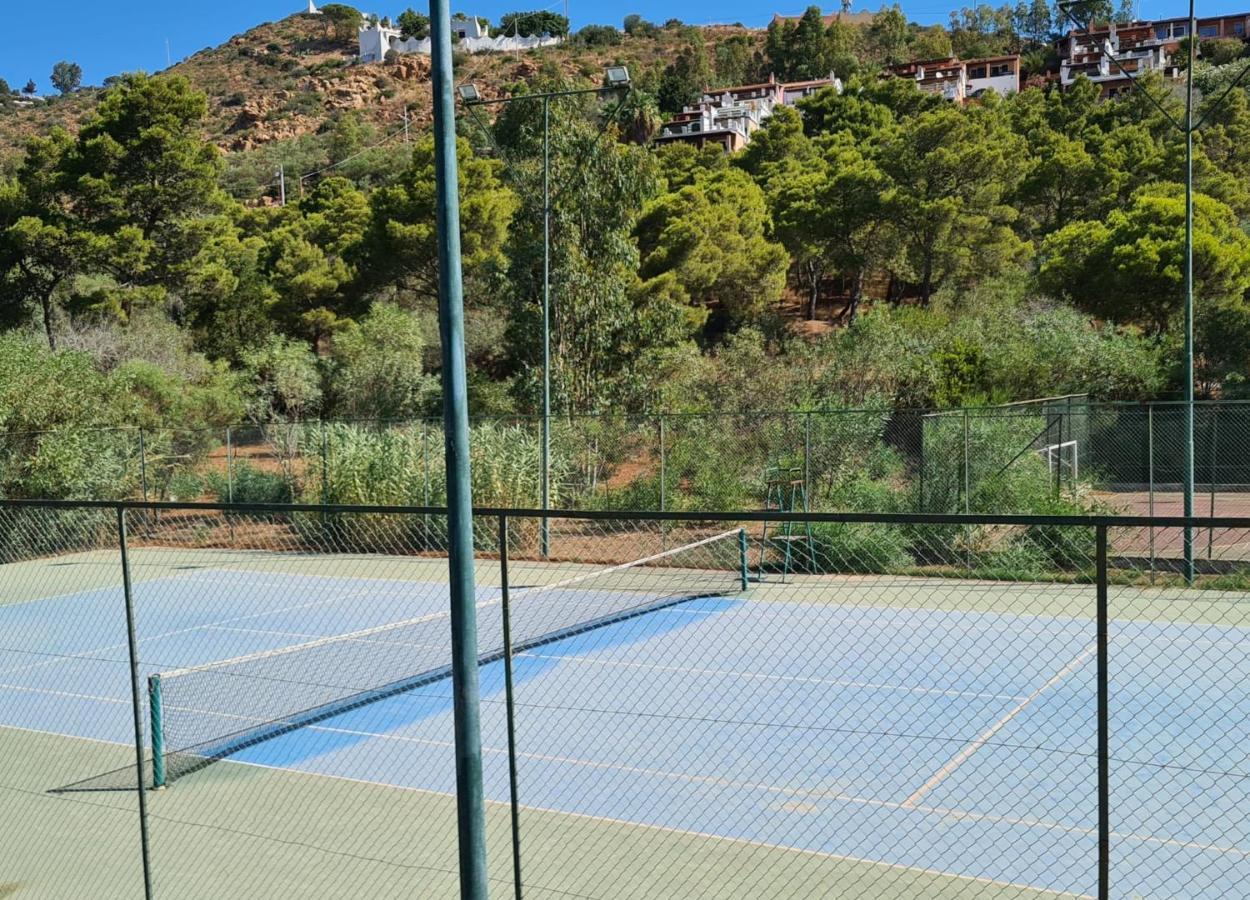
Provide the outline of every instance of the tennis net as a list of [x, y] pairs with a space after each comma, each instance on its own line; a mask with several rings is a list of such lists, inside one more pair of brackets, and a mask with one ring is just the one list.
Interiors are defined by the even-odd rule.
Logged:
[[[451, 676], [450, 610], [443, 609], [405, 620], [151, 676], [148, 682], [152, 737], [152, 785], [159, 787], [256, 744], [374, 702], [445, 679]], [[519, 652], [697, 598], [735, 594], [746, 587], [746, 534], [737, 528], [630, 562], [510, 591], [511, 651]], [[503, 599], [494, 588], [492, 597], [477, 602], [479, 665], [497, 660], [506, 652], [498, 609]]]

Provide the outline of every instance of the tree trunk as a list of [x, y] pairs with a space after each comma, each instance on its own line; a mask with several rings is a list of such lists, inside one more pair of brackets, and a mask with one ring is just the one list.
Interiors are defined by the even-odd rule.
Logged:
[[818, 310], [819, 290], [821, 281], [821, 273], [815, 263], [811, 262], [806, 263], [809, 290], [808, 320], [813, 321], [817, 320]]
[[853, 279], [849, 302], [844, 317], [845, 323], [848, 327], [853, 324], [860, 304], [862, 300], [864, 281], [865, 280], [864, 271], [861, 269], [856, 271]]
[[923, 306], [928, 307], [931, 299], [933, 278], [932, 267], [932, 257], [926, 257], [923, 269], [921, 288], [921, 302]]

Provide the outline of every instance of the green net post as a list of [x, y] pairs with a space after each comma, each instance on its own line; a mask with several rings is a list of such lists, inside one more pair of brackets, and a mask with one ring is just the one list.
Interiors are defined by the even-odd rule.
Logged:
[[738, 534], [740, 588], [744, 591], [748, 590], [748, 550], [747, 533], [745, 528], [740, 528]]
[[152, 763], [152, 785], [154, 789], [163, 789], [166, 785], [166, 774], [163, 723], [163, 708], [161, 679], [159, 673], [149, 677], [148, 682], [151, 733]]

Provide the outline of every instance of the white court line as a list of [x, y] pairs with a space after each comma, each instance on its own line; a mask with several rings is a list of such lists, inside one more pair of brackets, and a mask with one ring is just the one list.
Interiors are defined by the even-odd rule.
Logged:
[[1001, 700], [1023, 700], [1023, 695], [999, 694], [883, 683], [838, 679], [777, 675], [729, 670], [674, 666], [601, 659], [582, 656], [568, 656], [522, 651], [514, 656], [561, 661], [577, 662], [595, 666], [632, 668], [688, 674], [740, 678], [747, 680], [765, 680], [874, 689], [912, 693], [981, 698]]
[[[1097, 829], [1034, 818], [1026, 818], [974, 812], [942, 807], [911, 806], [895, 801], [859, 797], [854, 795], [742, 781], [711, 776], [694, 775], [663, 770], [594, 761], [564, 756], [521, 752], [517, 755], [531, 760], [650, 776], [737, 789], [755, 790], [795, 797], [848, 803], [865, 807], [917, 812], [990, 823], [1014, 825], [1097, 837]], [[1111, 832], [1114, 837], [1152, 844], [1245, 857], [1250, 857], [1250, 849], [1194, 842], [1126, 832]], [[310, 730], [450, 749], [454, 749], [454, 742], [385, 734], [323, 725], [311, 725]], [[497, 755], [507, 755], [508, 749], [484, 746], [482, 751]]]
[[922, 797], [929, 793], [972, 756], [1029, 705], [1049, 689], [1062, 681], [1098, 651], [1096, 642], [1087, 646], [1084, 651], [1068, 663], [1048, 680], [1020, 702], [948, 762], [923, 785], [904, 801], [904, 807], [914, 807]]
[[[333, 596], [312, 602], [237, 616], [148, 636], [140, 636], [139, 643], [150, 642], [240, 621], [326, 605], [370, 593], [367, 589]], [[64, 662], [83, 660], [105, 652], [127, 648], [127, 644], [123, 642], [76, 653], [71, 655], [62, 655], [36, 663], [0, 671], [0, 675], [4, 675], [28, 671]], [[181, 583], [183, 579], [170, 579]]]
[[[38, 603], [63, 601], [108, 591], [122, 592], [123, 584], [117, 583], [79, 589], [57, 594], [7, 602], [0, 601], [0, 614], [7, 609], [26, 606]], [[205, 571], [196, 571], [183, 574], [160, 574], [146, 580], [136, 580], [133, 585], [137, 593], [140, 587], [149, 587], [166, 582], [180, 584], [199, 581], [207, 586], [219, 586], [205, 576]], [[282, 582], [254, 582], [262, 587], [282, 587]], [[237, 571], [241, 573], [248, 571], [224, 568], [213, 571]], [[115, 561], [110, 563], [99, 563], [113, 567], [118, 567], [119, 563]]]
[[64, 698], [89, 700], [99, 702], [124, 705], [130, 707], [132, 702], [128, 699], [93, 695], [74, 692], [9, 684], [0, 684], [0, 690], [28, 693], [32, 693]]
[[[732, 788], [754, 790], [800, 798], [848, 803], [859, 806], [937, 815], [944, 817], [1018, 826], [1088, 836], [1097, 836], [1096, 829], [1036, 818], [1016, 817], [862, 797], [854, 795], [753, 782], [581, 759], [576, 757], [522, 752], [519, 757], [532, 760]], [[1112, 837], [1147, 844], [1250, 858], [1250, 849], [1229, 845], [1207, 844], [1128, 832], [1113, 832]], [[309, 731], [352, 736], [387, 742], [454, 749], [454, 742], [314, 724], [303, 727]], [[235, 759], [234, 764], [427, 793], [440, 793], [425, 789]], [[265, 725], [271, 721], [217, 711], [198, 710], [192, 707], [173, 707], [180, 710]], [[0, 725], [3, 728], [124, 746], [125, 742], [110, 741], [17, 726]], [[129, 705], [129, 701], [83, 695], [71, 695], [111, 703]], [[507, 755], [507, 749], [483, 745], [483, 751], [495, 755]], [[548, 811], [579, 815], [560, 810]], [[22, 689], [43, 693], [39, 689]]]
[[[205, 630], [257, 635], [264, 635], [308, 639], [339, 638], [344, 636], [332, 634], [328, 635], [311, 633], [291, 632], [276, 630], [237, 628], [222, 626], [207, 626]], [[404, 647], [412, 649], [447, 649], [450, 659], [450, 646], [447, 642], [439, 643], [428, 643], [405, 641], [370, 640], [359, 638], [353, 638], [347, 643], [372, 645], [384, 647]]]
[[0, 723], [0, 733], [7, 730], [69, 739], [110, 746], [127, 747], [133, 750], [133, 741], [117, 741], [83, 736], [21, 726]]
[[[524, 810], [655, 831], [786, 852], [826, 859], [870, 865], [895, 870], [949, 878], [986, 885], [1024, 889], [1051, 896], [1084, 900], [1096, 900], [1091, 895], [1064, 891], [921, 867], [749, 839], [596, 815], [572, 812], [557, 808], [520, 804]], [[425, 788], [391, 784], [353, 777], [297, 770], [257, 763], [236, 761], [235, 764], [263, 769], [370, 786], [445, 798], [453, 798], [451, 793]], [[487, 805], [504, 806], [510, 802], [485, 798]]]

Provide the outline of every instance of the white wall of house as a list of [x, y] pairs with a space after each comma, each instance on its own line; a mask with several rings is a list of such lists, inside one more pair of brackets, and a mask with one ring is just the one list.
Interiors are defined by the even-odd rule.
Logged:
[[967, 82], [967, 91], [969, 95], [985, 90], [991, 89], [1004, 96], [1019, 91], [1019, 77], [1014, 71], [1004, 75], [974, 78], [969, 75]]
[[[487, 51], [522, 51], [561, 43], [561, 38], [547, 35], [530, 37], [510, 36], [491, 37], [486, 35], [487, 28], [475, 18], [453, 21], [453, 31], [463, 35], [455, 45], [456, 50], [472, 53]], [[431, 38], [403, 40], [399, 29], [370, 23], [360, 29], [358, 37], [358, 53], [361, 62], [375, 62], [384, 60], [387, 52], [392, 49], [401, 54], [416, 54], [429, 55], [431, 51]]]

